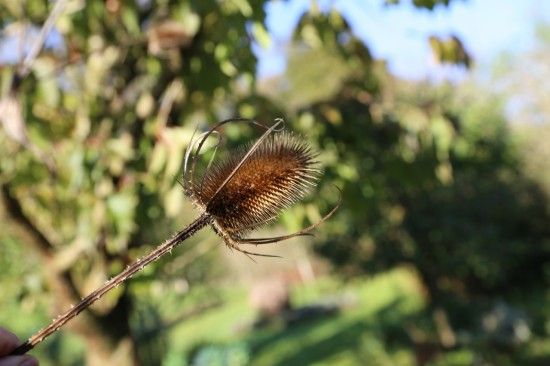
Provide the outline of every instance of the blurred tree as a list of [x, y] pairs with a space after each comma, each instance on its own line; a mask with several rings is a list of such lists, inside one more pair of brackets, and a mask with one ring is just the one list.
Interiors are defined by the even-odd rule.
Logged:
[[[550, 261], [550, 213], [548, 201], [539, 184], [526, 174], [510, 133], [501, 99], [482, 89], [465, 86], [459, 89], [449, 84], [434, 86], [397, 80], [387, 73], [383, 64], [370, 58], [368, 50], [354, 38], [344, 20], [337, 13], [304, 15], [297, 30], [293, 55], [290, 59], [286, 78], [279, 82], [281, 92], [271, 91], [274, 99], [293, 108], [294, 118], [302, 130], [320, 145], [320, 158], [327, 167], [324, 181], [337, 184], [343, 191], [343, 204], [339, 214], [325, 226], [326, 237], [317, 246], [318, 252], [348, 273], [382, 270], [400, 263], [411, 263], [419, 270], [435, 307], [459, 302], [466, 303], [489, 296], [523, 293], [528, 288], [537, 291], [549, 285], [548, 268]], [[455, 313], [451, 320], [464, 322], [463, 314]], [[476, 327], [477, 318], [469, 317], [469, 326]]]
[[[344, 205], [337, 219], [328, 224], [327, 236], [334, 238], [319, 245], [319, 251], [349, 271], [386, 268], [402, 261], [415, 262], [431, 288], [438, 288], [451, 260], [454, 277], [469, 285], [479, 280], [483, 290], [510, 280], [505, 271], [525, 266], [527, 251], [518, 240], [527, 236], [532, 244], [545, 232], [540, 223], [548, 217], [537, 209], [537, 198], [529, 193], [509, 159], [500, 116], [486, 125], [495, 135], [471, 135], [464, 115], [446, 105], [451, 103], [449, 92], [401, 84], [387, 74], [384, 63], [372, 59], [367, 47], [356, 38], [340, 13], [320, 13], [315, 6], [303, 17], [296, 31], [296, 45], [292, 50], [284, 92], [256, 95], [255, 62], [250, 41], [266, 42], [263, 1], [190, 1], [132, 2], [91, 0], [85, 2], [69, 1], [55, 25], [62, 37], [61, 46], [41, 53], [32, 65], [29, 76], [19, 78], [17, 65], [2, 67], [0, 155], [0, 177], [4, 206], [11, 220], [27, 234], [22, 242], [40, 255], [48, 288], [54, 295], [58, 309], [65, 308], [99, 285], [144, 250], [141, 246], [167, 236], [174, 225], [181, 224], [183, 194], [175, 182], [182, 160], [183, 151], [193, 131], [189, 121], [212, 120], [235, 114], [269, 120], [286, 111], [319, 147], [322, 160], [328, 167], [324, 182], [336, 183], [344, 191]], [[138, 363], [129, 317], [133, 296], [124, 285], [76, 322], [72, 328], [85, 339], [88, 364]], [[43, 24], [53, 3], [41, 0], [0, 3], [0, 24], [5, 27], [18, 25], [21, 32]], [[497, 215], [499, 206], [486, 214], [488, 223], [468, 217], [456, 227], [452, 222], [460, 213], [477, 207], [478, 196], [497, 203], [509, 195], [523, 199], [527, 202], [506, 201], [505, 209], [517, 210], [517, 216]], [[501, 256], [487, 272], [480, 263], [492, 256], [489, 250], [476, 259], [488, 239], [493, 249], [503, 240], [516, 261], [510, 264]], [[464, 249], [472, 262], [462, 263], [458, 254], [441, 251], [443, 247], [458, 250], [462, 240], [468, 241], [481, 223], [488, 229]], [[314, 221], [319, 214], [312, 204], [297, 208], [285, 218], [295, 226], [302, 217]], [[414, 6], [429, 9], [451, 1], [413, 1]], [[538, 214], [538, 221], [525, 226], [519, 217], [524, 213]], [[457, 192], [470, 196], [470, 201], [455, 201]], [[478, 185], [478, 177], [488, 180], [487, 186]], [[237, 139], [245, 138], [247, 130], [235, 134]], [[474, 225], [465, 233], [460, 227]], [[471, 204], [461, 209], [459, 203]]]
[[[337, 264], [367, 269], [380, 269], [405, 261], [414, 263], [420, 270], [431, 290], [436, 292], [447, 276], [475, 292], [494, 292], [528, 283], [542, 275], [549, 255], [546, 241], [550, 234], [546, 223], [550, 218], [541, 190], [520, 169], [518, 155], [514, 153], [500, 102], [474, 93], [459, 101], [453, 100], [451, 87], [432, 88], [377, 78], [382, 90], [353, 87], [355, 82], [369, 79], [368, 75], [344, 81], [335, 96], [305, 107], [298, 112], [302, 123], [318, 122], [315, 128], [303, 128], [318, 139], [330, 169], [326, 177], [343, 185], [345, 214], [341, 215], [343, 221], [328, 241], [319, 247], [320, 251]], [[348, 230], [344, 239], [336, 233], [344, 227]]]
[[489, 80], [500, 92], [504, 93], [509, 101], [508, 113], [512, 122], [513, 133], [520, 137], [518, 147], [521, 157], [522, 169], [530, 177], [542, 186], [547, 196], [550, 197], [550, 170], [548, 163], [550, 156], [550, 146], [548, 142], [550, 138], [550, 85], [540, 81], [550, 79], [550, 25], [541, 24], [537, 25], [537, 40], [534, 49], [516, 56], [503, 54], [495, 64], [493, 77]]
[[[447, 6], [451, 3], [451, 0], [413, 0], [413, 5], [419, 8], [425, 8], [431, 10], [433, 10], [436, 6], [440, 5]], [[385, 3], [389, 5], [393, 5], [400, 4], [402, 0], [385, 0]]]
[[446, 39], [442, 39], [436, 36], [429, 36], [429, 43], [432, 50], [433, 57], [438, 64], [442, 64], [446, 63], [451, 64], [464, 66], [466, 68], [470, 68], [472, 62], [471, 57], [458, 37], [454, 35]]

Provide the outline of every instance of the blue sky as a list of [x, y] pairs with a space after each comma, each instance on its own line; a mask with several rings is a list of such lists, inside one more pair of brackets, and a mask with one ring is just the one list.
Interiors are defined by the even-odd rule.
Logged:
[[[401, 77], [412, 79], [435, 78], [435, 79], [460, 77], [464, 75], [455, 68], [443, 67], [436, 67], [432, 61], [427, 39], [431, 35], [445, 37], [453, 34], [459, 36], [472, 56], [479, 70], [488, 69], [495, 58], [503, 52], [518, 53], [528, 50], [535, 45], [535, 26], [540, 23], [550, 24], [550, 0], [454, 0], [449, 7], [439, 6], [433, 11], [413, 8], [410, 0], [402, 0], [399, 6], [384, 6], [384, 0], [316, 0], [322, 9], [336, 8], [345, 18], [351, 26], [356, 36], [366, 43], [375, 57], [387, 60], [391, 71]], [[258, 71], [260, 76], [267, 77], [284, 72], [286, 64], [286, 47], [301, 16], [309, 7], [312, 0], [272, 0], [266, 6], [267, 17], [266, 21], [267, 27], [272, 37], [272, 43], [270, 49], [262, 49], [256, 45], [254, 49], [259, 58]], [[19, 56], [18, 38], [4, 38], [0, 45], [0, 62], [15, 63]], [[48, 38], [47, 45], [57, 45], [61, 43], [60, 35], [54, 31]], [[27, 35], [30, 39], [38, 31], [34, 29]]]
[[[516, 53], [531, 49], [535, 43], [535, 26], [540, 23], [550, 23], [550, 0], [454, 0], [449, 7], [438, 6], [434, 11], [413, 8], [410, 0], [401, 0], [402, 4], [395, 6], [384, 6], [384, 0], [318, 0], [321, 8], [326, 9], [332, 6], [339, 10], [351, 26], [355, 35], [368, 44], [371, 51], [375, 57], [387, 60], [391, 71], [399, 76], [412, 79], [451, 77], [455, 69], [436, 67], [431, 60], [427, 38], [431, 35], [446, 37], [453, 34], [459, 36], [479, 67], [487, 68], [496, 57], [503, 52]], [[272, 38], [271, 48], [258, 50], [260, 76], [270, 76], [283, 72], [285, 68], [285, 48], [301, 15], [310, 5], [311, 0], [293, 0], [285, 1], [275, 0], [267, 5], [267, 26]]]

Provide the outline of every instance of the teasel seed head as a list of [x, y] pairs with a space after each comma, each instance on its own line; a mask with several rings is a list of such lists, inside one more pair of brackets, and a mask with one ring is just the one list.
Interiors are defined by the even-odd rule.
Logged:
[[[270, 136], [260, 143], [254, 151], [243, 161], [248, 149], [242, 149], [231, 156], [225, 161], [212, 166], [199, 181], [202, 185], [191, 188], [198, 203], [207, 212], [212, 215], [220, 226], [231, 231], [238, 231], [252, 228], [265, 223], [276, 217], [282, 210], [302, 199], [315, 184], [320, 172], [314, 159], [315, 155], [306, 142], [288, 133], [278, 133]], [[241, 161], [243, 162], [226, 184], [222, 186], [227, 177], [233, 172]]]
[[[220, 122], [191, 143], [185, 158], [184, 172], [185, 192], [199, 209], [210, 218], [210, 223], [213, 229], [229, 247], [249, 255], [272, 256], [245, 251], [240, 246], [244, 244], [256, 245], [273, 243], [289, 239], [296, 236], [311, 235], [309, 232], [332, 215], [337, 210], [338, 204], [318, 222], [293, 234], [275, 237], [261, 238], [245, 238], [244, 234], [275, 219], [282, 211], [303, 198], [317, 182], [321, 172], [315, 159], [316, 155], [305, 140], [286, 132], [281, 132], [277, 129], [284, 121], [278, 120], [269, 128], [255, 121], [237, 118]], [[201, 177], [194, 178], [195, 167], [200, 151], [207, 138], [218, 131], [219, 126], [234, 121], [243, 121], [260, 126], [267, 131], [253, 144], [244, 149], [237, 150], [226, 160], [208, 167]]]

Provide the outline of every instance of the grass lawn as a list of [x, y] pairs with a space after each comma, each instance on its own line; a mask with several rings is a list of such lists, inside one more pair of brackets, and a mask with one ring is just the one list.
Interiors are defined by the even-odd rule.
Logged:
[[[241, 344], [248, 350], [248, 362], [254, 365], [307, 365], [311, 364], [340, 365], [364, 365], [368, 360], [369, 364], [386, 365], [414, 365], [414, 355], [404, 342], [406, 335], [402, 328], [406, 321], [424, 308], [424, 302], [416, 275], [411, 271], [401, 268], [370, 278], [358, 278], [344, 285], [333, 278], [324, 278], [314, 283], [300, 286], [293, 290], [292, 301], [295, 306], [310, 304], [328, 298], [349, 298], [349, 304], [337, 314], [287, 328], [277, 325], [261, 330], [251, 330], [249, 326], [256, 317], [247, 302], [248, 296], [242, 291], [233, 292], [228, 302], [223, 306], [204, 313], [173, 328], [170, 334], [171, 354], [189, 351], [194, 346], [200, 344]], [[166, 362], [171, 365], [182, 364], [173, 356]]]

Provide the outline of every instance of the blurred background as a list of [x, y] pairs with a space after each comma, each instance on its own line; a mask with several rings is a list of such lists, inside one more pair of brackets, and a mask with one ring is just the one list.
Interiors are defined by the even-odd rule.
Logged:
[[[278, 235], [298, 230], [318, 220], [339, 200], [334, 184], [342, 190], [342, 205], [337, 214], [315, 231], [315, 238], [300, 238], [252, 250], [283, 257], [250, 259], [226, 248], [210, 230], [205, 230], [107, 296], [33, 351], [43, 365], [529, 365], [550, 365], [550, 83], [550, 3], [541, 1], [453, 0], [262, 0], [137, 0], [1, 0], [0, 5], [0, 324], [25, 338], [197, 216], [180, 185], [184, 152], [195, 130], [204, 131], [222, 119], [239, 116], [270, 123], [277, 117], [285, 118], [286, 128], [303, 136], [318, 152], [325, 175], [308, 199], [286, 211], [276, 224], [254, 235]], [[240, 122], [222, 129], [222, 150], [253, 141], [262, 132]]]

